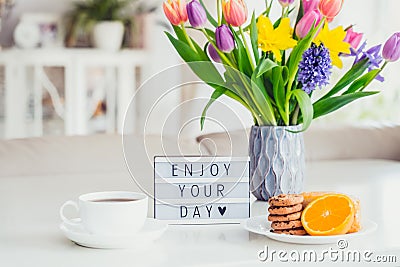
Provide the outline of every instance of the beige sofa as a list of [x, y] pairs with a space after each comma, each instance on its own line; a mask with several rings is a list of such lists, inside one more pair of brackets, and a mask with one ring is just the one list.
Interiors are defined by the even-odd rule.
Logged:
[[[86, 181], [86, 186], [77, 188], [76, 192], [81, 193], [96, 190], [123, 189], [129, 188], [132, 184], [132, 176], [136, 185], [140, 185], [141, 189], [151, 193], [153, 189], [153, 157], [159, 155], [225, 155], [242, 156], [247, 155], [248, 131], [235, 131], [237, 132], [208, 134], [196, 138], [180, 139], [173, 137], [149, 136], [125, 136], [123, 146], [122, 137], [118, 135], [103, 135], [64, 137], [49, 137], [0, 141], [0, 181], [6, 183], [14, 183], [16, 179], [37, 177], [37, 186], [45, 186], [39, 182], [52, 178], [56, 186], [66, 183], [72, 187], [75, 179]], [[366, 128], [346, 127], [324, 128], [313, 127], [305, 133], [306, 157], [308, 161], [308, 167], [315, 166], [315, 162], [345, 161], [349, 163], [355, 160], [380, 160], [376, 171], [380, 173], [389, 169], [384, 167], [400, 160], [400, 126], [395, 127]], [[128, 156], [124, 158], [123, 147]], [[54, 192], [57, 188], [48, 188]], [[125, 162], [129, 163], [129, 169]]]
[[[63, 175], [77, 173], [100, 173], [117, 171], [122, 172], [127, 172], [122, 149], [122, 138], [118, 135], [93, 135], [93, 136], [57, 137], [49, 137], [0, 141], [0, 177], [6, 177], [32, 175]], [[380, 159], [400, 161], [400, 126], [388, 127], [376, 127], [362, 128], [341, 126], [332, 128], [313, 127], [305, 133], [306, 157], [308, 161], [356, 159]], [[248, 131], [235, 131], [228, 133], [219, 133], [203, 135], [193, 139], [178, 140], [174, 137], [146, 136], [146, 138], [139, 136], [130, 136], [125, 138], [126, 145], [130, 160], [134, 166], [140, 169], [147, 175], [151, 176], [152, 159], [156, 155], [227, 155], [241, 156], [247, 155]]]
[[[105, 134], [103, 135], [81, 136], [56, 136], [0, 141], [0, 176], [53, 175], [83, 173], [126, 172], [127, 168], [125, 162], [123, 153], [122, 138], [120, 135]], [[135, 161], [140, 163], [141, 166], [155, 155], [170, 154], [176, 155], [181, 154], [199, 154], [198, 146], [195, 140], [177, 140], [171, 137], [149, 136], [144, 137], [140, 136], [127, 136], [124, 141], [129, 148], [135, 155]]]
[[[333, 127], [319, 127], [312, 126], [309, 130], [304, 133], [306, 157], [307, 161], [328, 160], [359, 159], [383, 159], [400, 161], [400, 126], [372, 127], [339, 126]], [[229, 155], [242, 156], [248, 154], [248, 136], [249, 130], [236, 131], [228, 133], [221, 133], [209, 134], [197, 137], [197, 140], [209, 154], [218, 155]]]

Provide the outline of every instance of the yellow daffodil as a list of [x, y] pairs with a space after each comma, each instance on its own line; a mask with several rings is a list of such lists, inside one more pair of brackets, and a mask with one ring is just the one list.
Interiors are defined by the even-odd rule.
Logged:
[[283, 18], [280, 23], [278, 27], [274, 29], [273, 25], [269, 18], [265, 16], [260, 16], [257, 23], [258, 33], [258, 44], [261, 49], [265, 52], [272, 52], [278, 62], [282, 62], [281, 51], [287, 49], [292, 48], [297, 45], [297, 41], [292, 38], [293, 34], [293, 29], [290, 25], [290, 18]]
[[316, 37], [314, 41], [318, 44], [322, 42], [329, 51], [332, 62], [333, 65], [339, 68], [343, 68], [343, 63], [339, 56], [339, 53], [350, 54], [350, 44], [344, 41], [346, 35], [346, 31], [340, 26], [330, 31], [328, 24], [325, 24], [321, 31]]

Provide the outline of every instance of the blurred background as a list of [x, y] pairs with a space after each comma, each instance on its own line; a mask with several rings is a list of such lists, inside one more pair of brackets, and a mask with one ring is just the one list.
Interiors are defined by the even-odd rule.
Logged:
[[[194, 80], [192, 73], [183, 66], [170, 69], [167, 77], [154, 80], [155, 75], [172, 66], [182, 63], [163, 32], [172, 30], [164, 17], [161, 0], [132, 0], [120, 5], [114, 5], [114, 0], [92, 1], [50, 0], [0, 0], [0, 45], [0, 138], [19, 138], [48, 135], [86, 135], [96, 133], [121, 133], [126, 109], [132, 96], [136, 94], [133, 120], [125, 124], [125, 130], [140, 133], [146, 128], [146, 134], [186, 135], [193, 136], [200, 134], [198, 119], [205, 104], [212, 91], [204, 85], [190, 84], [173, 91], [163, 82], [168, 78], [168, 84], [177, 85]], [[357, 125], [394, 124], [400, 123], [400, 65], [396, 63], [391, 65], [382, 73], [386, 80], [383, 84], [375, 80], [368, 90], [382, 90], [381, 94], [352, 104], [339, 112], [313, 122], [320, 125], [345, 124]], [[344, 8], [332, 25], [354, 26], [355, 31], [364, 33], [369, 47], [384, 42], [391, 34], [400, 30], [400, 21], [397, 17], [397, 12], [400, 8], [400, 0], [353, 0], [345, 2]], [[238, 104], [223, 97], [208, 111], [212, 120], [207, 120], [204, 132], [231, 130], [252, 126], [251, 115]], [[247, 1], [249, 10], [256, 9], [257, 15], [263, 7], [265, 1]], [[333, 80], [352, 63], [352, 59], [346, 59], [343, 70], [335, 69]], [[277, 2], [271, 16], [278, 17], [281, 11]], [[215, 0], [205, 0], [206, 5], [213, 11]], [[153, 77], [152, 85], [140, 87], [149, 77]], [[154, 115], [149, 121], [147, 111], [154, 106]], [[196, 39], [202, 42], [202, 37], [194, 34]]]

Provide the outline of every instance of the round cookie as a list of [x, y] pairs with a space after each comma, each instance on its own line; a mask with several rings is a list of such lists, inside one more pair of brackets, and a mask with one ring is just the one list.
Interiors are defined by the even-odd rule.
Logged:
[[268, 200], [270, 206], [284, 206], [282, 207], [288, 206], [292, 206], [298, 204], [303, 203], [304, 198], [302, 195], [296, 194], [280, 194], [280, 195], [272, 197]]
[[277, 206], [270, 206], [268, 209], [269, 213], [273, 215], [285, 215], [297, 212], [302, 210], [302, 204], [295, 204], [297, 205], [283, 207]]
[[295, 220], [297, 220], [301, 218], [301, 214], [302, 212], [299, 212], [301, 211], [286, 215], [269, 215], [268, 217], [268, 221], [277, 222], [285, 222]]
[[305, 235], [308, 233], [302, 228], [297, 228], [299, 229], [282, 230], [271, 230], [271, 232], [278, 234], [296, 235]]
[[273, 222], [271, 223], [271, 227], [275, 230], [288, 230], [296, 228], [301, 228], [302, 226], [301, 220], [292, 220], [294, 221], [280, 222]]

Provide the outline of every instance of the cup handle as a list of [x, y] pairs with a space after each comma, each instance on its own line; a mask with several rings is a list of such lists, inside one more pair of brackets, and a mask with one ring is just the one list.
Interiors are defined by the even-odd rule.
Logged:
[[77, 203], [74, 201], [68, 200], [70, 201], [66, 201], [61, 207], [59, 212], [62, 220], [65, 224], [72, 226], [76, 226], [81, 225], [81, 220], [79, 217], [78, 220], [74, 221], [73, 220], [66, 217], [65, 217], [64, 213], [64, 209], [68, 206], [72, 206], [77, 210], [75, 211], [79, 211], [79, 207]]

